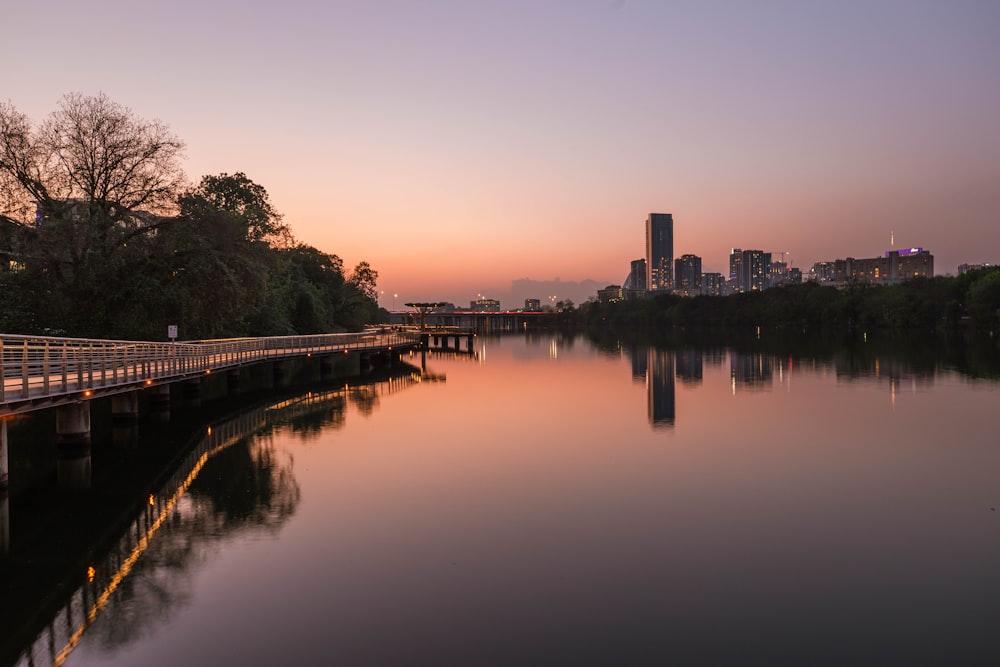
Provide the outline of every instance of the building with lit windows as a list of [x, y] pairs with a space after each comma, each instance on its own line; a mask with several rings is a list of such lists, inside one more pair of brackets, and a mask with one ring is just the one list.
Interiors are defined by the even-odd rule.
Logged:
[[770, 286], [769, 280], [771, 260], [771, 254], [758, 250], [743, 250], [735, 247], [730, 254], [730, 283], [732, 292], [742, 292], [761, 291]]
[[498, 299], [481, 298], [471, 301], [470, 310], [477, 312], [500, 312], [500, 303]]
[[673, 223], [672, 214], [650, 213], [646, 221], [646, 269], [648, 273], [646, 288], [651, 291], [671, 290], [673, 282]]
[[621, 301], [623, 296], [622, 291], [622, 287], [615, 285], [610, 285], [602, 289], [597, 291], [598, 302], [607, 303]]
[[685, 254], [675, 260], [674, 281], [674, 292], [683, 296], [694, 296], [702, 293], [702, 258], [692, 254]]
[[702, 294], [713, 296], [723, 296], [725, 287], [725, 280], [721, 273], [710, 272], [702, 274]]
[[628, 277], [622, 286], [623, 292], [627, 295], [637, 295], [640, 293], [644, 293], [647, 287], [647, 264], [645, 258], [641, 258], [632, 261], [630, 267], [630, 272]]
[[916, 277], [932, 277], [934, 273], [934, 259], [932, 254], [921, 247], [888, 251], [881, 257], [859, 259], [850, 257], [829, 262], [815, 263], [810, 279], [841, 284], [853, 281], [872, 283], [890, 283], [899, 282]]

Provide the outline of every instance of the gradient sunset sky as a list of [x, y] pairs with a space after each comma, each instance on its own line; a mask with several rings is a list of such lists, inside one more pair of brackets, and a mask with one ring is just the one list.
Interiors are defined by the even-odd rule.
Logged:
[[935, 254], [937, 273], [955, 273], [958, 263], [1000, 261], [1000, 7], [996, 0], [682, 2], [625, 0], [268, 2], [50, 0], [6, 5], [0, 53], [0, 96], [40, 123], [67, 92], [104, 93], [142, 118], [163, 120], [186, 144], [188, 178], [240, 170], [265, 187], [299, 240], [342, 257], [348, 269], [364, 258], [380, 272], [379, 288], [404, 300], [450, 300], [459, 304], [508, 290], [512, 279], [623, 281], [632, 259], [644, 256], [644, 219], [652, 211], [675, 215], [675, 252], [702, 255], [705, 269], [726, 272], [732, 246], [785, 253], [806, 272], [815, 261], [882, 254], [893, 230], [897, 247], [922, 246]]

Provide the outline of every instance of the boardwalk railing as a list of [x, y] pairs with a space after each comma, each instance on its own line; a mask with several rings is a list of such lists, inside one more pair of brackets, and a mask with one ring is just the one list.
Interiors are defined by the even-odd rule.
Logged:
[[160, 381], [177, 379], [262, 361], [314, 354], [329, 354], [354, 350], [375, 351], [419, 344], [419, 334], [411, 331], [369, 330], [360, 333], [230, 339], [173, 343], [39, 337], [0, 334], [0, 358], [2, 362], [2, 381], [0, 385], [0, 415], [17, 411], [17, 405], [96, 390], [111, 390]]

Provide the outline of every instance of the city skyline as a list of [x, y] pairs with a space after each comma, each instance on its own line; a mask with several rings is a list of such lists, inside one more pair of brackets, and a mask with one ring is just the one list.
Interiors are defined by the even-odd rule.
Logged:
[[[958, 264], [1000, 261], [1000, 137], [996, 119], [1000, 117], [1000, 5], [972, 2], [877, 2], [852, 5], [590, 2], [476, 4], [456, 3], [244, 3], [239, 10], [184, 1], [165, 6], [114, 1], [91, 6], [56, 0], [43, 5], [17, 4], [5, 13], [14, 29], [0, 48], [4, 99], [40, 124], [66, 93], [105, 94], [141, 117], [161, 120], [187, 144], [187, 177], [242, 171], [265, 188], [298, 240], [342, 257], [349, 268], [364, 259], [380, 272], [379, 289], [404, 301], [447, 300], [458, 304], [505, 293], [516, 280], [622, 283], [643, 247], [641, 222], [650, 211], [670, 211], [675, 218], [673, 253], [703, 257], [705, 271], [727, 274], [730, 248], [762, 248], [803, 269], [840, 257], [876, 257], [891, 247], [921, 246], [934, 252], [937, 273], [955, 273]], [[46, 25], [44, 44], [30, 26]]]

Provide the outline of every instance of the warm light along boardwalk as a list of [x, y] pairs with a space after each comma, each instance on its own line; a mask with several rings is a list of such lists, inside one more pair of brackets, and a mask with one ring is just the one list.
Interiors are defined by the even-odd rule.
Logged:
[[0, 355], [3, 381], [0, 385], [0, 416], [41, 409], [159, 384], [169, 383], [221, 370], [286, 358], [359, 352], [375, 353], [396, 351], [419, 346], [420, 333], [405, 330], [373, 329], [358, 333], [231, 339], [168, 343], [27, 336], [0, 334]]

